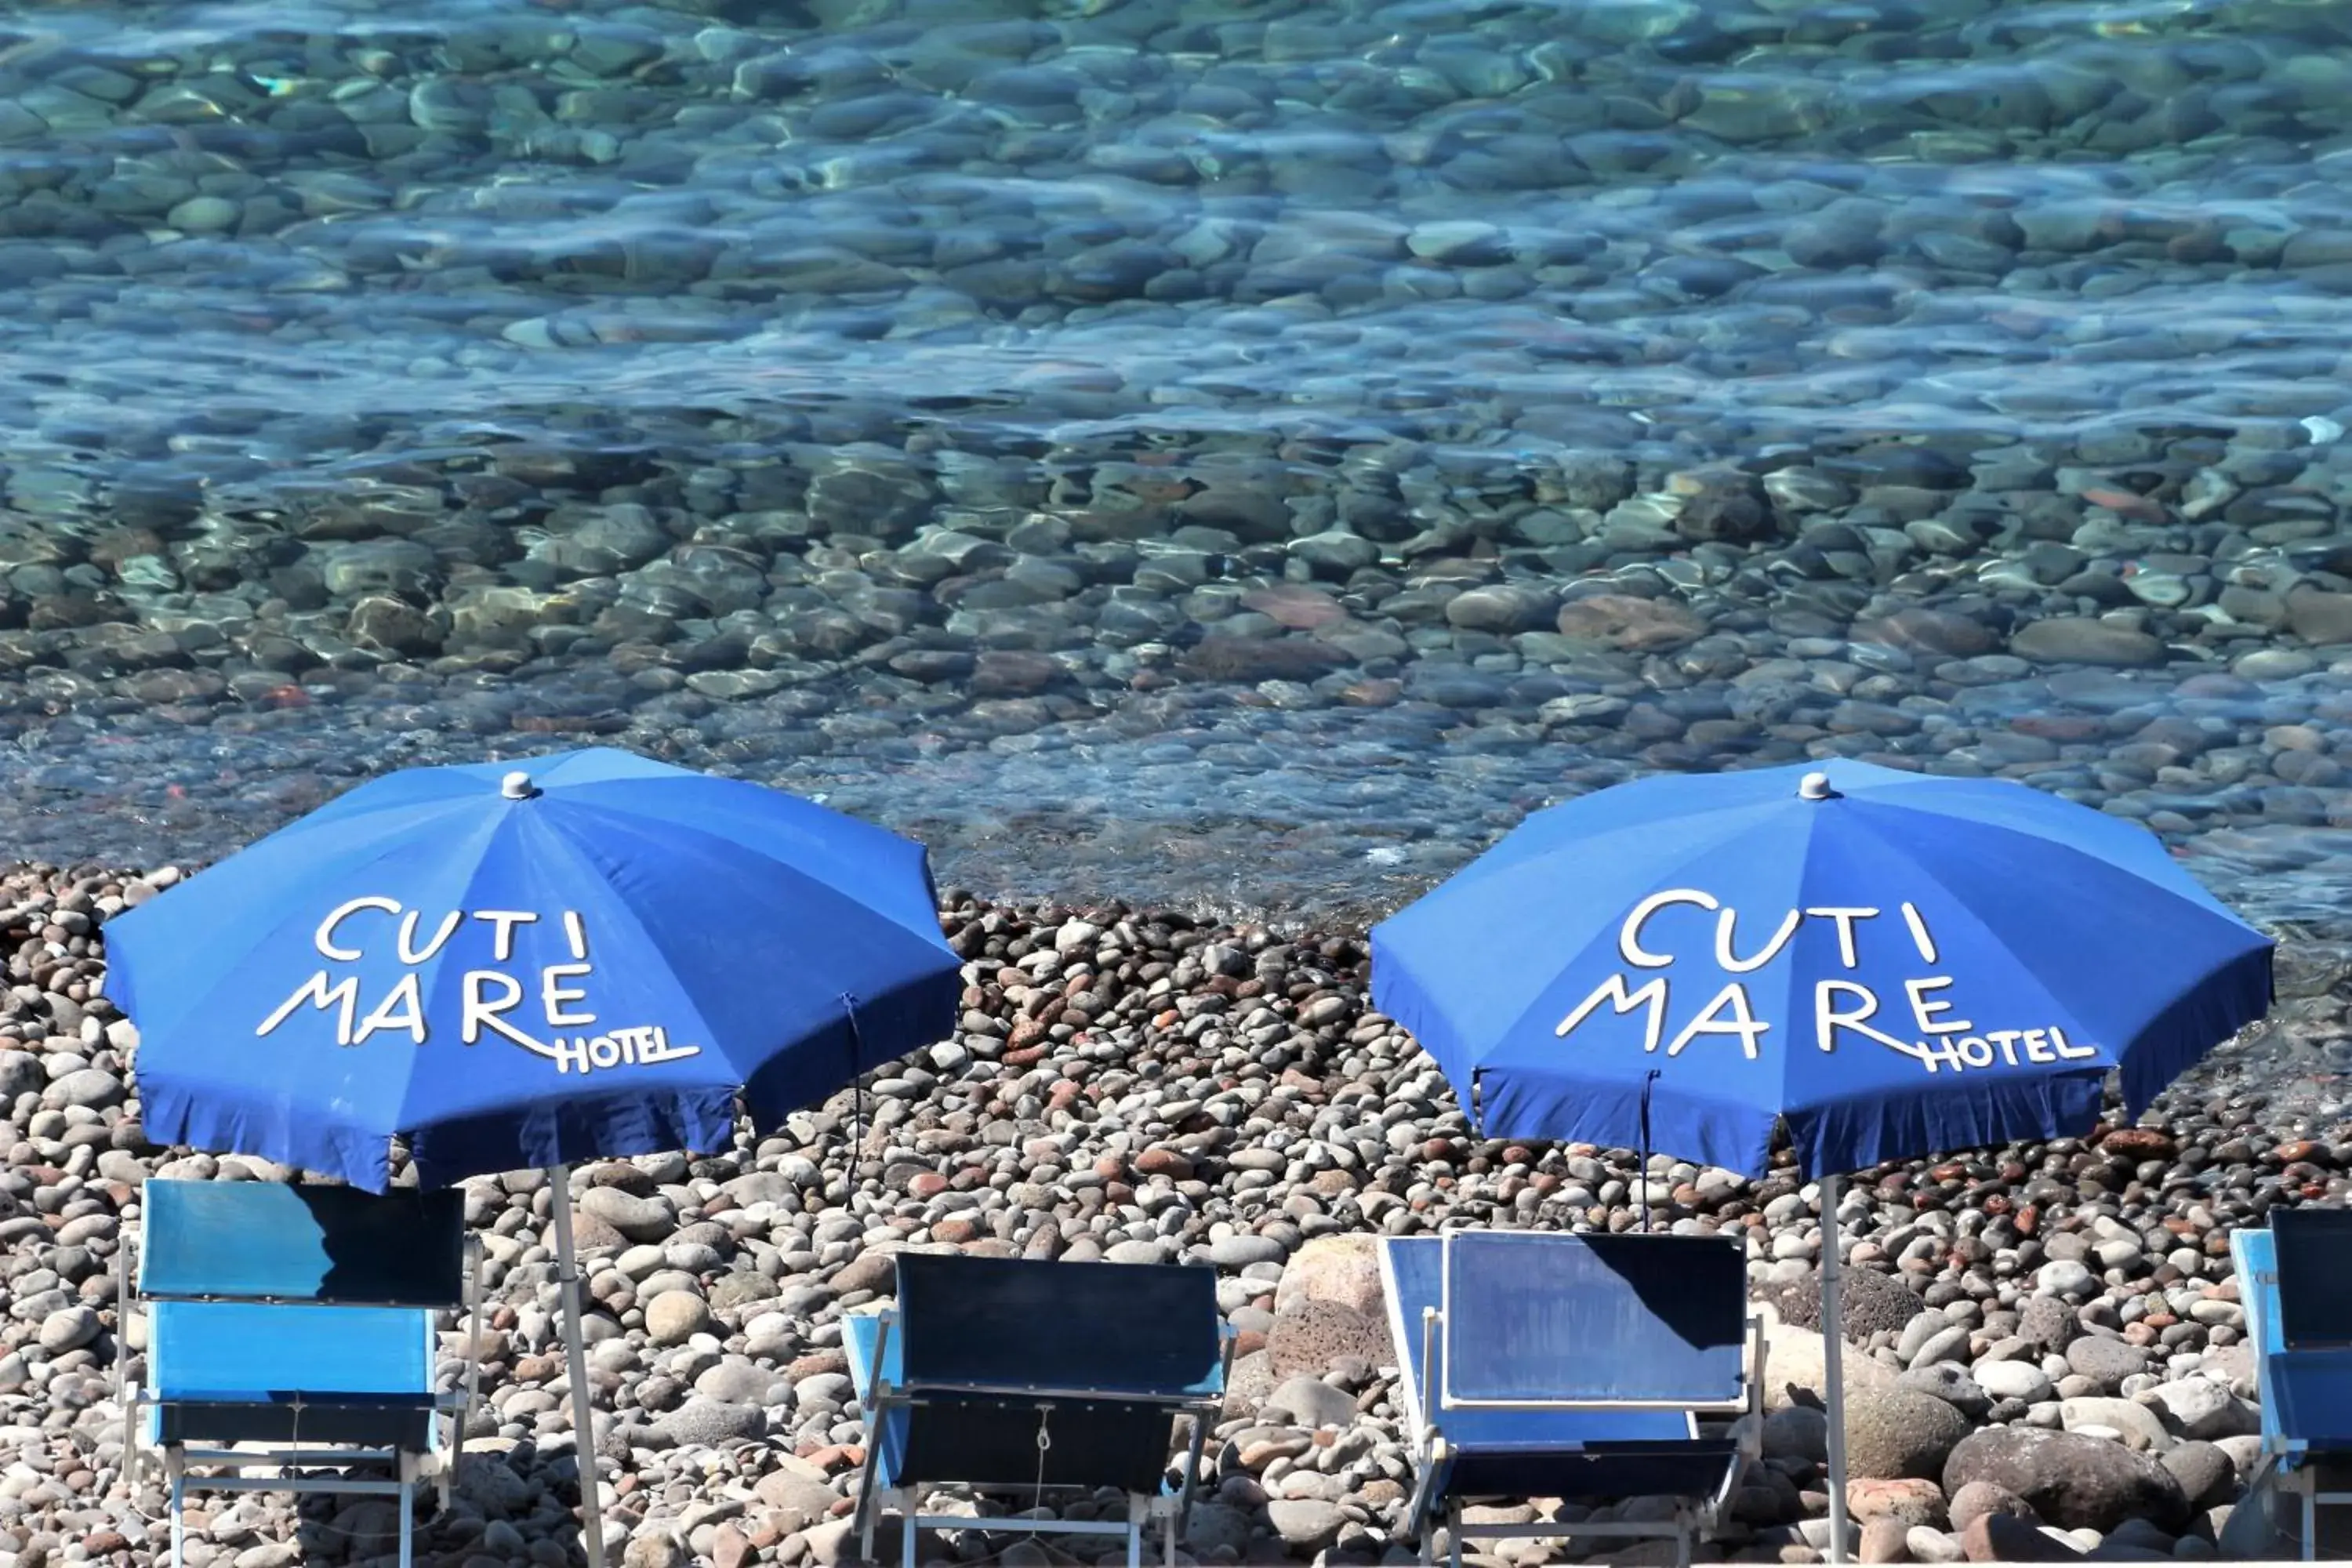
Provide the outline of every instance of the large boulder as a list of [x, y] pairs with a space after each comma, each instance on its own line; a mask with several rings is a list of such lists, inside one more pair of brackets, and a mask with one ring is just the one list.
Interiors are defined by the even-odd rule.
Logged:
[[1943, 1529], [1948, 1520], [1948, 1505], [1939, 1487], [1935, 1481], [1919, 1479], [1856, 1479], [1850, 1483], [1847, 1500], [1851, 1516], [1864, 1522], [1891, 1517], [1908, 1528], [1922, 1525]]
[[1384, 1319], [1384, 1292], [1377, 1249], [1377, 1238], [1366, 1233], [1343, 1233], [1311, 1238], [1287, 1259], [1276, 1290], [1274, 1308], [1278, 1315], [1306, 1301], [1328, 1301], [1369, 1318]]
[[1992, 1396], [1962, 1366], [1949, 1361], [1929, 1365], [1914, 1367], [1899, 1375], [1898, 1384], [1936, 1397], [1951, 1405], [1973, 1425], [1988, 1417], [1993, 1403]]
[[1369, 1368], [1397, 1364], [1385, 1321], [1330, 1301], [1308, 1300], [1276, 1314], [1265, 1345], [1271, 1374], [1278, 1380], [1303, 1374], [1318, 1378], [1352, 1361]]
[[[1928, 1308], [1919, 1294], [1897, 1279], [1871, 1267], [1852, 1267], [1842, 1274], [1840, 1301], [1842, 1335], [1850, 1344], [1864, 1344], [1881, 1331], [1896, 1334]], [[1762, 1297], [1774, 1308], [1782, 1322], [1819, 1332], [1822, 1327], [1822, 1307], [1820, 1276], [1818, 1270], [1771, 1289]]]
[[1845, 1408], [1846, 1456], [1850, 1476], [1878, 1479], [1918, 1479], [1933, 1480], [1942, 1476], [1948, 1458], [1971, 1429], [1967, 1419], [1950, 1403], [1916, 1389], [1896, 1386], [1850, 1392]]
[[1811, 1405], [1787, 1405], [1771, 1410], [1763, 1422], [1761, 1440], [1763, 1457], [1817, 1464], [1827, 1462], [1827, 1419], [1824, 1411]]
[[2162, 1456], [2162, 1462], [2179, 1482], [2192, 1508], [2204, 1508], [2231, 1501], [2236, 1490], [2237, 1468], [2227, 1452], [2215, 1443], [2193, 1440], [2180, 1443]]
[[1942, 1477], [1946, 1494], [1956, 1498], [1970, 1483], [1987, 1482], [2025, 1501], [2043, 1521], [2066, 1529], [2086, 1528], [2107, 1533], [2126, 1519], [2141, 1518], [2175, 1535], [2187, 1527], [2191, 1510], [2179, 1481], [2158, 1461], [2105, 1437], [2030, 1427], [1990, 1427], [1969, 1435], [1950, 1451]]
[[2035, 1518], [2031, 1506], [2004, 1489], [1989, 1481], [1976, 1481], [1951, 1494], [1948, 1506], [1949, 1524], [1954, 1531], [1963, 1530], [1977, 1518], [1989, 1513], [2007, 1513], [2031, 1521]]
[[[1826, 1342], [1817, 1331], [1774, 1321], [1769, 1312], [1766, 1313], [1766, 1390], [1768, 1409], [1780, 1409], [1794, 1405], [1824, 1405]], [[1893, 1386], [1897, 1374], [1857, 1350], [1849, 1348], [1842, 1359], [1843, 1382], [1848, 1398], [1862, 1391]]]

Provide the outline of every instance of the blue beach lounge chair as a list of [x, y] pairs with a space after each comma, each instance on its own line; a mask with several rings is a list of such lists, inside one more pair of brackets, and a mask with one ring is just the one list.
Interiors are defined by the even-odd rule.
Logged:
[[[462, 1307], [479, 1334], [479, 1276], [465, 1234], [463, 1195], [455, 1190], [372, 1194], [356, 1189], [261, 1183], [151, 1180], [143, 1185], [135, 1279], [148, 1323], [145, 1385], [123, 1389], [126, 1435], [136, 1465], [142, 1440], [159, 1455], [170, 1493], [172, 1565], [183, 1563], [185, 1500], [190, 1489], [377, 1494], [397, 1499], [401, 1568], [410, 1568], [415, 1489], [422, 1479], [435, 1479], [444, 1502], [476, 1391], [478, 1365], [470, 1357], [461, 1390], [436, 1392], [435, 1360], [439, 1312]], [[245, 1470], [264, 1466], [280, 1473], [249, 1477]]]
[[[1675, 1541], [1678, 1563], [1688, 1564], [1696, 1538], [1715, 1525], [1761, 1447], [1762, 1322], [1748, 1314], [1744, 1252], [1736, 1240], [1717, 1237], [1518, 1232], [1454, 1232], [1440, 1237], [1384, 1237], [1381, 1257], [1417, 1474], [1406, 1517], [1429, 1563], [1437, 1525], [1448, 1528], [1450, 1562], [1459, 1568], [1464, 1531], [1499, 1538], [1643, 1537]], [[1465, 1501], [1495, 1498], [1676, 1499], [1671, 1518], [1587, 1523], [1463, 1524]], [[1706, 1432], [1701, 1418], [1715, 1417], [1727, 1430]]]
[[[875, 1525], [887, 1493], [902, 1517], [903, 1562], [912, 1568], [919, 1528], [973, 1529], [973, 1518], [918, 1513], [925, 1484], [1013, 1490], [1026, 1508], [1041, 1509], [1046, 1488], [1115, 1489], [1129, 1494], [1123, 1520], [1000, 1519], [1002, 1532], [1123, 1535], [1130, 1568], [1140, 1563], [1144, 1527], [1154, 1519], [1165, 1524], [1164, 1553], [1171, 1563], [1207, 1435], [1222, 1404], [1233, 1338], [1217, 1310], [1214, 1271], [1194, 1267], [1068, 1263], [912, 1253], [898, 1255], [895, 1307], [845, 1321], [852, 1379], [868, 1424], [867, 1457], [856, 1512], [865, 1558], [873, 1560]], [[1173, 1417], [1189, 1412], [1194, 1419], [1179, 1485], [1167, 1484]]]
[[2256, 1350], [2263, 1464], [2248, 1488], [2251, 1500], [2271, 1492], [2299, 1500], [2301, 1557], [2309, 1562], [2317, 1556], [2319, 1507], [2352, 1503], [2352, 1492], [2325, 1489], [2323, 1466], [2352, 1457], [2352, 1211], [2312, 1208], [2273, 1209], [2268, 1229], [2239, 1228], [2231, 1236], [2232, 1258], [2250, 1342]]

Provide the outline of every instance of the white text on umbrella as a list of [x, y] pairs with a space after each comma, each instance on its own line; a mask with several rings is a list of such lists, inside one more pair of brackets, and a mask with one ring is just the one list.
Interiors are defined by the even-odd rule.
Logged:
[[[2095, 1059], [2098, 1048], [2069, 1041], [2061, 1027], [1979, 1030], [1973, 1020], [1954, 1016], [1957, 1005], [1942, 994], [1954, 984], [1950, 975], [1924, 975], [1902, 983], [1912, 1022], [1924, 1038], [1906, 1039], [1872, 1025], [1882, 1005], [1875, 991], [1855, 980], [1830, 977], [1815, 983], [1813, 1032], [1820, 1050], [1833, 1051], [1843, 1030], [1917, 1059], [1930, 1072], [2026, 1063], [2043, 1064]], [[1850, 971], [1860, 967], [1859, 929], [1884, 912], [1866, 906], [1822, 905], [1790, 909], [1759, 950], [1744, 957], [1738, 952], [1738, 912], [1703, 889], [1684, 888], [1654, 892], [1634, 904], [1619, 928], [1618, 953], [1627, 969], [1656, 971], [1675, 965], [1676, 957], [1646, 945], [1645, 926], [1661, 911], [1681, 904], [1716, 914], [1712, 959], [1727, 977], [1752, 973], [1781, 955], [1806, 919], [1832, 922], [1841, 966]], [[1610, 974], [1559, 1020], [1554, 1034], [1567, 1037], [1605, 1005], [1617, 1016], [1643, 1011], [1643, 1051], [1676, 1057], [1699, 1036], [1734, 1036], [1748, 1061], [1760, 1058], [1760, 1042], [1773, 1024], [1756, 1016], [1745, 981], [1731, 977], [1672, 1037], [1664, 1038], [1670, 1003], [1669, 976], [1654, 973], [1636, 987], [1622, 972]], [[1940, 952], [1919, 909], [1907, 900], [1897, 906], [1912, 948], [1925, 963], [1937, 963]]]
[[[431, 1032], [423, 997], [421, 966], [439, 955], [468, 921], [488, 927], [491, 963], [510, 963], [519, 929], [541, 922], [536, 911], [504, 910], [446, 912], [421, 942], [421, 914], [387, 897], [370, 895], [348, 900], [329, 912], [314, 931], [313, 948], [331, 963], [358, 963], [367, 957], [364, 948], [346, 944], [345, 924], [367, 910], [396, 917], [395, 953], [405, 972], [362, 1015], [360, 976], [320, 968], [257, 1026], [257, 1037], [268, 1037], [305, 1006], [333, 1014], [338, 1046], [360, 1046], [380, 1032], [403, 1034], [422, 1047]], [[551, 1043], [541, 1041], [509, 1016], [522, 1005], [529, 990], [521, 980], [501, 969], [467, 969], [459, 974], [459, 1037], [466, 1046], [477, 1045], [488, 1032], [553, 1062], [562, 1073], [623, 1066], [649, 1066], [698, 1055], [699, 1046], [674, 1043], [660, 1026], [603, 1026], [583, 984], [593, 974], [584, 919], [574, 910], [558, 915], [570, 961], [541, 964], [535, 991], [546, 1028], [557, 1032]]]

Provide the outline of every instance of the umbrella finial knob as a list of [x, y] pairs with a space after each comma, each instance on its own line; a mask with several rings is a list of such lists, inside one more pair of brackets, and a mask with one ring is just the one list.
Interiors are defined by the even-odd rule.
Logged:
[[1818, 801], [1834, 798], [1836, 792], [1827, 773], [1815, 771], [1806, 773], [1801, 780], [1798, 792], [1801, 799]]
[[534, 797], [540, 793], [527, 772], [514, 771], [504, 775], [501, 784], [501, 795], [509, 800], [520, 800]]

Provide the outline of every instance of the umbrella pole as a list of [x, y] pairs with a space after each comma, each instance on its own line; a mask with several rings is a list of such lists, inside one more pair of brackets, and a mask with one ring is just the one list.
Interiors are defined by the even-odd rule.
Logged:
[[581, 1481], [583, 1540], [589, 1568], [605, 1568], [601, 1515], [600, 1485], [593, 1428], [592, 1392], [587, 1374], [579, 1271], [572, 1231], [568, 1165], [557, 1164], [549, 1169], [572, 1397], [576, 1461]]
[[1828, 1412], [1827, 1435], [1830, 1542], [1828, 1561], [1834, 1565], [1847, 1562], [1846, 1530], [1846, 1470], [1842, 1317], [1842, 1249], [1838, 1212], [1842, 1193], [1842, 1176], [1831, 1173], [1821, 1179], [1822, 1237], [1822, 1329], [1824, 1339], [1823, 1362]]

